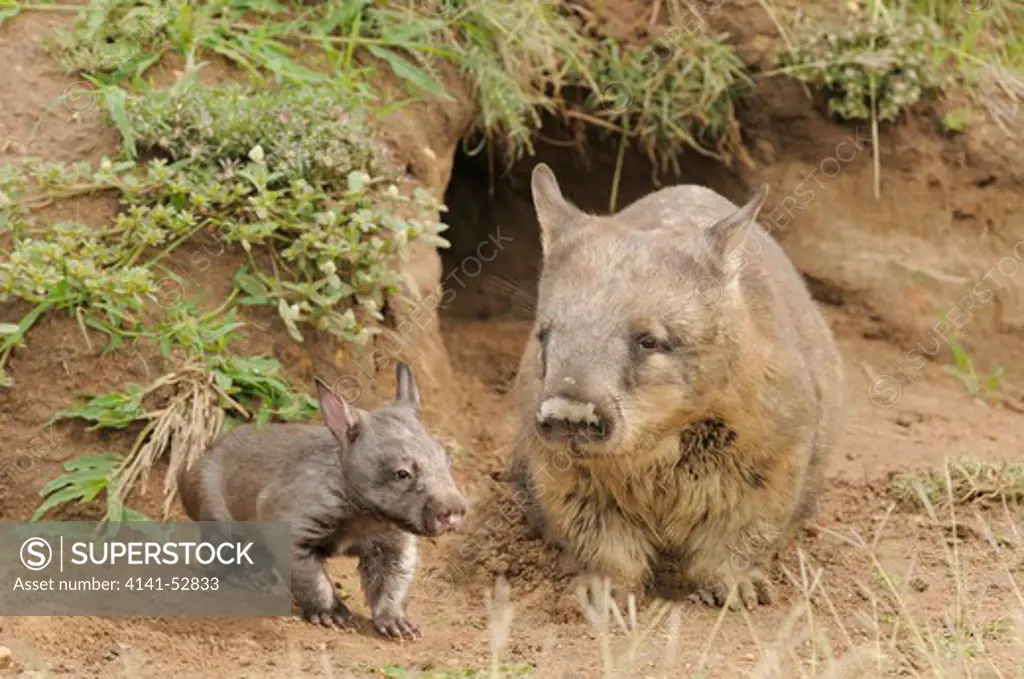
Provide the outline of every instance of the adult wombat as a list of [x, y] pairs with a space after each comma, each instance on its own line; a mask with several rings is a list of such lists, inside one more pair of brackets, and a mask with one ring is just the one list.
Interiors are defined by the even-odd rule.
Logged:
[[290, 521], [292, 539], [291, 588], [303, 619], [325, 625], [345, 626], [352, 614], [338, 597], [324, 569], [325, 558], [340, 554], [359, 557], [358, 568], [377, 632], [390, 637], [419, 636], [419, 629], [404, 613], [417, 559], [414, 536], [436, 536], [460, 524], [469, 507], [451, 476], [447, 454], [418, 420], [420, 401], [412, 372], [404, 362], [396, 365], [397, 395], [394, 402], [371, 412], [350, 406], [321, 380], [315, 380], [326, 427], [300, 424], [272, 424], [261, 429], [246, 424], [218, 438], [199, 462], [179, 475], [179, 489], [188, 517], [198, 521]]
[[516, 386], [519, 397], [512, 469], [531, 518], [547, 539], [567, 549], [585, 571], [638, 584], [645, 581], [667, 598], [696, 593], [707, 603], [722, 606], [735, 585], [740, 597], [728, 599], [730, 608], [772, 603], [772, 589], [759, 567], [786, 542], [800, 522], [812, 514], [823, 463], [839, 433], [843, 375], [831, 333], [799, 275], [780, 247], [755, 221], [767, 195], [767, 186], [741, 208], [704, 186], [682, 185], [658, 190], [610, 216], [593, 216], [566, 202], [549, 167], [539, 163], [532, 173], [532, 194], [540, 225], [543, 256], [535, 327], [522, 355]]

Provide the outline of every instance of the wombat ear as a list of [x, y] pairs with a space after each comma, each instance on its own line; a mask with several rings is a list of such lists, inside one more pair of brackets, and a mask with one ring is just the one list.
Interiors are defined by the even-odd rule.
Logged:
[[396, 367], [396, 401], [400, 403], [411, 405], [418, 410], [420, 406], [420, 401], [417, 386], [411, 369], [405, 362], [397, 362]]
[[355, 439], [359, 431], [359, 422], [354, 413], [343, 397], [338, 395], [320, 378], [315, 378], [321, 410], [326, 425], [339, 441], [350, 442]]
[[539, 224], [543, 255], [550, 251], [551, 246], [573, 222], [584, 214], [563, 197], [555, 174], [547, 164], [540, 162], [533, 168], [531, 179], [531, 192]]
[[763, 184], [749, 201], [732, 214], [713, 225], [707, 232], [714, 255], [720, 261], [728, 256], [743, 240], [756, 221], [769, 193], [769, 184]]

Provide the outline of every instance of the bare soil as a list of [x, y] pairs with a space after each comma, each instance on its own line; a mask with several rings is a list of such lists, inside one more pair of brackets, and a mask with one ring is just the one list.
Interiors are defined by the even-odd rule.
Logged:
[[[703, 658], [706, 677], [749, 676], [804, 602], [801, 574], [821, 567], [823, 585], [811, 607], [837, 655], [876, 643], [876, 632], [908, 637], [898, 607], [942, 638], [951, 658], [970, 656], [963, 648], [983, 642], [987, 652], [975, 666], [1012, 675], [1024, 653], [1024, 637], [1011, 611], [1022, 609], [1009, 577], [1020, 579], [1022, 539], [1001, 511], [961, 509], [960, 529], [951, 530], [949, 517], [892, 508], [887, 483], [893, 471], [935, 468], [960, 453], [994, 461], [1019, 459], [1024, 446], [1024, 423], [1011, 392], [1002, 402], [977, 400], [940, 368], [949, 353], [932, 329], [999, 262], [1021, 263], [1024, 203], [1019, 152], [996, 160], [977, 152], [993, 139], [987, 126], [953, 141], [937, 132], [935, 111], [927, 109], [882, 135], [883, 193], [879, 202], [872, 195], [870, 147], [862, 131], [826, 121], [793, 83], [766, 81], [742, 116], [760, 166], [732, 172], [698, 156], [687, 159], [685, 177], [660, 179], [703, 183], [740, 202], [759, 181], [774, 186], [766, 214], [807, 188], [814, 197], [769, 222], [811, 285], [840, 343], [848, 374], [847, 424], [817, 516], [773, 570], [778, 601], [749, 615], [719, 612], [695, 603], [682, 606], [678, 662], [661, 668], [663, 639], [641, 647], [641, 676], [691, 676]], [[505, 482], [508, 398], [524, 339], [531, 328], [539, 245], [527, 187], [531, 158], [491, 184], [485, 160], [453, 153], [467, 112], [456, 108], [414, 111], [385, 129], [418, 181], [446, 197], [452, 250], [416, 257], [408, 269], [424, 291], [440, 278], [456, 294], [423, 346], [405, 347], [422, 379], [426, 423], [439, 435], [459, 442], [455, 474], [474, 504], [473, 520], [463, 534], [421, 542], [421, 564], [409, 611], [426, 628], [423, 640], [400, 644], [382, 640], [370, 629], [352, 561], [336, 559], [329, 568], [362, 621], [357, 632], [337, 632], [286, 619], [4, 617], [0, 622], [0, 642], [13, 652], [1, 676], [136, 677], [220, 677], [369, 676], [392, 664], [414, 670], [488, 666], [486, 598], [497, 575], [508, 578], [516, 609], [504, 661], [532, 663], [540, 676], [599, 676], [600, 649], [574, 598], [572, 572], [560, 555], [529, 536]], [[0, 394], [0, 519], [27, 519], [39, 501], [37, 489], [61, 472], [62, 461], [87, 453], [125, 449], [136, 432], [97, 436], [76, 425], [45, 426], [46, 419], [78, 394], [108, 391], [153, 378], [162, 370], [157, 356], [120, 350], [101, 356], [102, 341], [84, 337], [72, 319], [52, 315], [41, 322], [9, 364], [17, 387]], [[116, 135], [102, 124], [85, 88], [61, 74], [40, 41], [65, 18], [30, 12], [0, 27], [0, 164], [33, 156], [94, 162], [115, 149]], [[1004, 365], [1009, 383], [1021, 379], [1022, 274], [1006, 263], [1001, 274], [988, 276], [993, 299], [976, 303], [964, 325], [965, 343], [980, 370]], [[255, 328], [238, 351], [278, 357], [296, 384], [311, 384], [314, 373], [333, 378], [360, 369], [329, 341], [298, 348], [271, 315], [249, 317]], [[614, 153], [597, 144], [588, 166], [565, 147], [547, 144], [538, 156], [553, 166], [570, 198], [587, 209], [606, 210]], [[241, 258], [229, 250], [214, 256], [202, 237], [172, 258], [194, 286], [182, 293], [213, 305], [226, 294]], [[712, 17], [730, 32], [754, 65], [776, 33], [756, 3], [737, 3]], [[626, 161], [620, 207], [655, 187], [645, 160], [631, 154]], [[52, 216], [102, 223], [116, 206], [102, 196], [64, 204]], [[810, 673], [810, 648], [799, 639], [804, 617], [779, 654]], [[391, 394], [390, 366], [379, 366], [362, 397], [367, 407]], [[985, 638], [966, 638], [957, 629], [958, 589]], [[846, 676], [918, 673], [923, 668], [868, 665]], [[908, 358], [908, 350], [934, 342], [941, 347], [922, 368]], [[133, 504], [155, 516], [161, 499], [155, 485]], [[880, 567], [890, 574], [901, 595], [898, 604], [886, 597]], [[16, 321], [26, 310], [16, 304], [0, 311], [2, 321]], [[647, 4], [632, 2], [628, 23], [639, 21]], [[84, 518], [89, 512], [66, 508], [54, 518]], [[1007, 546], [1003, 565], [993, 560], [993, 543]], [[543, 133], [553, 139], [566, 132], [551, 124]], [[500, 233], [502, 249], [480, 246]]]

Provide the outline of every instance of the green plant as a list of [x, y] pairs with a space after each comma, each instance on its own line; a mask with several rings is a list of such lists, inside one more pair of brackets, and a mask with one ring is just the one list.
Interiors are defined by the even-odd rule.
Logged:
[[83, 456], [64, 462], [64, 468], [66, 473], [46, 484], [39, 492], [44, 499], [32, 515], [31, 520], [38, 521], [50, 510], [60, 505], [71, 502], [86, 504], [93, 502], [102, 492], [106, 491], [106, 517], [112, 521], [145, 521], [150, 519], [142, 513], [125, 506], [119, 501], [115, 492], [111, 492], [117, 468], [123, 462], [119, 456], [106, 454]]
[[519, 159], [524, 149], [532, 152], [534, 135], [541, 124], [540, 112], [559, 113], [563, 87], [583, 83], [594, 84], [588, 69], [593, 45], [574, 22], [560, 12], [557, 2], [550, 0], [447, 0], [431, 4], [430, 10], [439, 10], [447, 28], [437, 37], [457, 55], [453, 60], [472, 86], [480, 108], [472, 133], [482, 133], [485, 138], [500, 138], [509, 163]]
[[[390, 261], [415, 240], [445, 247], [449, 243], [437, 235], [447, 227], [423, 215], [443, 208], [418, 188], [410, 197], [397, 190], [398, 173], [379, 158], [383, 155], [363, 121], [348, 111], [358, 107], [348, 98], [288, 86], [272, 93], [253, 94], [239, 87], [209, 90], [187, 83], [172, 91], [157, 91], [127, 100], [124, 119], [140, 149], [165, 154], [141, 166], [134, 161], [103, 161], [95, 172], [86, 164], [37, 163], [22, 171], [7, 170], [0, 184], [0, 215], [14, 236], [14, 246], [0, 266], [0, 300], [22, 299], [38, 306], [4, 341], [0, 367], [41, 313], [58, 307], [74, 312], [81, 322], [104, 330], [111, 337], [137, 327], [145, 298], [158, 297], [153, 266], [197, 232], [206, 230], [228, 244], [239, 243], [249, 255], [250, 265], [235, 279], [246, 294], [240, 304], [274, 304], [293, 337], [303, 340], [298, 324], [307, 321], [348, 341], [362, 343], [373, 333], [386, 297], [400, 283]], [[99, 230], [79, 224], [36, 225], [31, 211], [63, 198], [96, 191], [115, 191], [121, 195], [123, 210], [109, 228]], [[269, 265], [257, 263], [254, 249], [270, 245]], [[97, 311], [88, 322], [85, 311]]]
[[309, 395], [296, 393], [280, 372], [280, 365], [275, 359], [237, 356], [227, 352], [227, 344], [243, 324], [236, 320], [235, 308], [223, 313], [202, 314], [189, 304], [169, 314], [156, 333], [145, 333], [132, 339], [136, 343], [155, 340], [166, 358], [185, 353], [176, 368], [147, 385], [129, 384], [124, 392], [94, 395], [84, 403], [74, 404], [54, 414], [50, 420], [77, 419], [92, 423], [90, 429], [124, 429], [137, 424], [143, 424], [130, 451], [107, 476], [113, 485], [112, 501], [122, 503], [158, 460], [166, 458], [169, 465], [164, 477], [164, 516], [168, 513], [177, 491], [176, 479], [179, 468], [193, 462], [218, 434], [233, 416], [263, 424], [273, 419], [288, 421], [309, 419], [318, 412], [317, 402]]
[[[184, 205], [197, 221], [207, 221], [228, 243], [239, 243], [250, 256], [250, 269], [236, 279], [248, 295], [239, 301], [251, 304], [275, 304], [293, 336], [302, 341], [296, 323], [308, 320], [346, 340], [361, 343], [374, 331], [360, 320], [379, 320], [386, 294], [397, 288], [398, 280], [388, 261], [415, 240], [445, 248], [449, 243], [438, 235], [447, 227], [425, 215], [444, 208], [419, 188], [410, 197], [398, 191], [399, 171], [383, 159], [383, 153], [359, 114], [360, 98], [288, 86], [272, 92], [258, 94], [237, 86], [211, 90], [187, 86], [130, 100], [126, 112], [140, 148], [155, 150], [185, 164], [169, 176], [166, 190], [153, 196], [156, 205]], [[254, 246], [281, 244], [270, 252], [273, 266], [269, 271], [251, 256]]]
[[942, 122], [943, 126], [947, 131], [955, 133], [961, 133], [966, 130], [970, 123], [971, 117], [970, 109], [965, 107], [960, 107], [950, 111], [943, 117]]
[[943, 366], [949, 373], [956, 377], [970, 394], [975, 396], [984, 395], [998, 389], [1004, 369], [1000, 366], [984, 377], [984, 382], [977, 372], [970, 357], [958, 340], [954, 337], [949, 337], [949, 347], [954, 359], [954, 366]]
[[642, 47], [623, 47], [615, 40], [606, 38], [596, 45], [591, 66], [595, 86], [583, 100], [583, 114], [619, 136], [619, 153], [608, 209], [614, 212], [626, 143], [634, 140], [649, 159], [664, 171], [671, 167], [677, 175], [681, 172], [678, 159], [687, 147], [728, 164], [737, 156], [747, 163], [751, 162], [741, 139], [735, 112], [736, 101], [748, 91], [752, 83], [745, 64], [733, 49], [720, 40], [696, 36], [682, 38], [679, 34]]
[[825, 91], [828, 112], [845, 120], [894, 120], [928, 94], [939, 92], [948, 81], [948, 75], [941, 70], [934, 57], [942, 36], [936, 25], [926, 18], [901, 12], [895, 12], [881, 20], [865, 17], [852, 19], [849, 28], [839, 29], [812, 24], [804, 26], [793, 49], [782, 52], [779, 58], [780, 66], [795, 78]]

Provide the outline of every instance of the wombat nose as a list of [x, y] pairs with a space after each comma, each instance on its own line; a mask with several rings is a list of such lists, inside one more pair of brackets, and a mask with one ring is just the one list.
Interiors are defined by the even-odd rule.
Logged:
[[549, 419], [538, 422], [538, 429], [540, 433], [546, 440], [558, 442], [567, 442], [571, 439], [577, 443], [600, 442], [610, 438], [611, 426], [607, 420], [601, 419], [597, 423], [577, 422], [561, 419]]
[[537, 412], [536, 423], [538, 431], [544, 439], [554, 442], [594, 443], [606, 440], [610, 437], [613, 429], [612, 422], [600, 412], [595, 404], [567, 399], [559, 395], [543, 400]]

